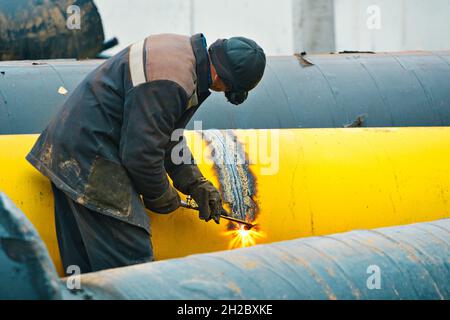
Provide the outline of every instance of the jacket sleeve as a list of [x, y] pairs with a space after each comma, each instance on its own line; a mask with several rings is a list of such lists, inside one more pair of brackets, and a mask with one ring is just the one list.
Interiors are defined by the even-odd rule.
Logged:
[[161, 213], [171, 212], [179, 206], [179, 197], [177, 192], [170, 186], [165, 168], [166, 149], [176, 122], [183, 112], [187, 103], [187, 97], [185, 91], [175, 82], [167, 80], [158, 80], [138, 85], [131, 89], [125, 97], [123, 126], [120, 144], [120, 155], [122, 163], [127, 170], [137, 190], [143, 197], [144, 203], [150, 210]]
[[[169, 144], [166, 152], [165, 165], [166, 170], [173, 182], [173, 184], [178, 190], [187, 195], [192, 193], [191, 189], [196, 183], [204, 178], [195, 161], [187, 145], [184, 136], [178, 141], [173, 141]], [[173, 161], [172, 152], [176, 153], [180, 157], [189, 161], [175, 164]]]

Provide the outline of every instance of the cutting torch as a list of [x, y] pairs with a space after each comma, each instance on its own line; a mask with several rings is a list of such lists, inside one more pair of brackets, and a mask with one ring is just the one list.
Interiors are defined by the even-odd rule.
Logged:
[[[223, 207], [222, 210], [220, 217], [229, 221], [235, 222], [242, 225], [248, 230], [252, 229], [254, 226], [253, 224], [244, 220], [232, 217]], [[187, 196], [185, 201], [181, 200], [181, 205], [182, 207], [194, 210], [199, 211], [198, 205], [194, 201], [191, 196]]]

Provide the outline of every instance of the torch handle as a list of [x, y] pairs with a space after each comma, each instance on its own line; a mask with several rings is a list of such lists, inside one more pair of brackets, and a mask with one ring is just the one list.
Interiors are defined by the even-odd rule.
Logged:
[[[241, 224], [245, 225], [247, 228], [251, 229], [254, 225], [246, 221], [236, 218], [230, 216], [227, 211], [223, 208], [222, 209], [221, 218], [231, 221]], [[185, 201], [181, 200], [181, 205], [182, 207], [194, 210], [199, 211], [199, 209], [197, 205], [194, 205], [190, 202], [192, 202], [189, 197], [188, 200], [189, 201]]]

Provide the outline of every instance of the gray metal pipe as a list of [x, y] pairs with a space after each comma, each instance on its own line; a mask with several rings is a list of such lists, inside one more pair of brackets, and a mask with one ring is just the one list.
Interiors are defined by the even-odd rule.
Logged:
[[68, 278], [59, 280], [44, 245], [34, 229], [24, 216], [4, 195], [0, 195], [0, 298], [89, 299], [450, 299], [450, 219], [367, 231], [354, 231], [330, 236], [306, 238], [210, 254], [195, 255], [184, 258], [143, 264], [80, 275], [81, 290], [71, 291], [67, 289]]
[[[317, 128], [355, 126], [372, 127], [397, 126], [450, 126], [450, 52], [410, 52], [412, 53], [360, 54], [356, 53], [344, 54], [269, 57], [266, 72], [260, 85], [251, 92], [248, 100], [241, 106], [235, 107], [228, 104], [222, 94], [214, 93], [198, 111], [188, 125], [189, 130], [193, 128], [193, 121], [202, 120], [203, 129], [217, 128], [221, 129], [246, 128]], [[36, 64], [29, 62], [0, 62], [0, 134], [39, 133], [46, 125], [51, 117], [86, 74], [100, 64], [102, 60], [84, 61], [61, 60], [57, 61], [41, 61]], [[60, 87], [64, 87], [68, 93], [63, 90], [59, 92]]]
[[145, 264], [82, 275], [81, 282], [84, 294], [96, 299], [450, 299], [450, 219], [433, 222], [366, 231], [355, 231], [323, 237], [306, 238], [252, 247], [244, 249], [192, 256], [185, 258]]
[[9, 299], [61, 299], [63, 291], [55, 269], [44, 243], [39, 236], [35, 228], [22, 212], [0, 191], [0, 300]]

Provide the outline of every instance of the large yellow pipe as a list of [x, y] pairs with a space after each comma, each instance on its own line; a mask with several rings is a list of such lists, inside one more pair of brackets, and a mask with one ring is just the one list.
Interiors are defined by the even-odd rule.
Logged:
[[[244, 146], [250, 160], [258, 162], [249, 166], [249, 173], [255, 177], [255, 189], [250, 201], [254, 201], [257, 222], [264, 235], [257, 243], [270, 242], [307, 236], [328, 234], [360, 228], [372, 228], [418, 222], [450, 217], [450, 128], [379, 128], [266, 130], [237, 130], [232, 132]], [[59, 271], [61, 267], [54, 228], [53, 203], [49, 181], [23, 159], [36, 139], [37, 135], [10, 135], [0, 137], [0, 190], [6, 193], [25, 213], [40, 232]], [[225, 234], [227, 222], [219, 224], [200, 222], [195, 211], [180, 209], [169, 215], [151, 215], [154, 250], [157, 260], [226, 249], [230, 243], [230, 236]], [[209, 148], [195, 132], [184, 132], [196, 159], [202, 162], [202, 153]], [[198, 164], [205, 176], [219, 186], [219, 170], [207, 162]], [[266, 146], [270, 146], [272, 163], [258, 154]], [[234, 186], [220, 185], [224, 193], [231, 191]], [[260, 148], [255, 148], [249, 141], [258, 142]], [[279, 162], [275, 161], [279, 150]]]

